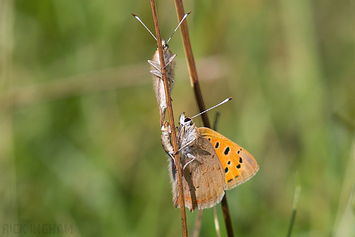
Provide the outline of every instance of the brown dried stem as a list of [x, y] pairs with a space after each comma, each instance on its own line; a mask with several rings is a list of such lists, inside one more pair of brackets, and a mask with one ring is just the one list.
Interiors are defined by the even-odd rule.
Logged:
[[[198, 105], [200, 112], [204, 111], [206, 109], [202, 94], [199, 83], [197, 73], [196, 67], [194, 59], [190, 40], [186, 21], [184, 21], [181, 25], [180, 27], [186, 56], [190, 76], [191, 84], [193, 88], [195, 96], [196, 101]], [[184, 15], [184, 10], [182, 2], [182, 0], [175, 0], [176, 10], [177, 8], [177, 14], [180, 22]], [[209, 127], [210, 127], [210, 123], [208, 118], [207, 113], [203, 114], [202, 113], [202, 118], [204, 126]]]
[[[199, 83], [197, 73], [195, 62], [193, 55], [191, 44], [187, 27], [186, 21], [184, 21], [180, 27], [184, 45], [185, 52], [187, 60], [190, 77], [191, 82], [194, 92], [196, 101], [198, 105], [200, 112], [204, 111], [206, 109]], [[221, 202], [222, 206], [223, 214], [228, 235], [230, 237], [234, 236], [227, 201], [226, 194]], [[176, 9], [179, 21], [183, 18], [185, 12], [183, 6], [182, 0], [175, 0]], [[206, 112], [202, 116], [203, 123], [205, 127], [210, 127], [210, 123]]]
[[162, 44], [156, 9], [154, 0], [150, 0], [150, 1], [156, 34], [157, 42], [160, 57], [160, 62], [163, 82], [164, 82], [165, 93], [167, 101], [167, 106], [169, 121], [171, 128], [171, 133], [172, 143], [175, 155], [175, 163], [177, 174], [177, 180], [179, 196], [179, 202], [181, 213], [182, 235], [185, 237], [189, 236], [188, 235], [186, 220], [186, 214], [184, 198], [183, 190], [181, 166], [180, 161], [180, 157], [178, 151], [178, 146], [176, 133], [174, 120], [169, 86], [166, 71], [164, 67], [165, 63], [164, 61]]

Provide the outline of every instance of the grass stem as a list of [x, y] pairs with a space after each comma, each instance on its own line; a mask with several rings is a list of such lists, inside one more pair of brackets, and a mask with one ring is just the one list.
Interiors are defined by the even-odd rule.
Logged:
[[[180, 27], [184, 45], [185, 53], [188, 65], [189, 72], [190, 76], [191, 84], [193, 88], [196, 101], [200, 112], [204, 111], [206, 109], [198, 79], [195, 61], [193, 55], [191, 44], [187, 27], [187, 23], [185, 20]], [[226, 199], [226, 194], [222, 200], [222, 206], [223, 214], [227, 230], [228, 236], [230, 237], [234, 236], [228, 207]], [[175, 0], [175, 4], [179, 21], [182, 19], [185, 13], [183, 6], [182, 0]], [[203, 123], [205, 127], [211, 128], [207, 113], [203, 113], [202, 116]]]
[[[164, 66], [165, 64], [163, 54], [162, 42], [161, 38], [160, 31], [157, 14], [154, 0], [150, 0], [150, 1], [156, 34], [157, 42], [160, 58], [160, 63], [161, 67], [162, 77], [164, 84], [165, 94], [167, 102], [167, 107], [170, 126], [173, 128], [175, 128], [170, 92], [168, 80], [166, 70]], [[176, 129], [171, 129], [171, 133], [172, 143], [175, 154], [175, 163], [177, 174], [177, 180], [179, 196], [179, 202], [181, 213], [182, 236], [187, 237], [188, 235], [186, 219], [186, 214], [184, 198], [182, 178], [182, 171], [180, 161], [180, 157], [178, 151], [178, 146], [176, 133]]]

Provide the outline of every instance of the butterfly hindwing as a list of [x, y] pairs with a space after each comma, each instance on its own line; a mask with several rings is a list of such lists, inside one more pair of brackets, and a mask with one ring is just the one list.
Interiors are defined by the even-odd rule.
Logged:
[[226, 186], [227, 190], [231, 189], [245, 182], [255, 175], [259, 168], [259, 167], [254, 157], [246, 150], [227, 138], [215, 131], [211, 129], [203, 127], [198, 128], [198, 129], [202, 136], [210, 141], [213, 146], [220, 161], [224, 169]]
[[[207, 139], [202, 137], [197, 128], [188, 117], [186, 119], [183, 113], [180, 119], [180, 129], [177, 137], [178, 141], [180, 158], [180, 164], [182, 171], [182, 180], [185, 204], [185, 207], [189, 208], [191, 212], [196, 209], [203, 209], [212, 207], [221, 201], [225, 193], [226, 186], [225, 181], [225, 177], [223, 167], [212, 145]], [[172, 184], [173, 200], [176, 207], [179, 207], [179, 194], [175, 166], [175, 161], [173, 148], [170, 142], [170, 130], [169, 123], [165, 122], [161, 129], [162, 132], [161, 139], [164, 150], [169, 154], [170, 159], [170, 175]]]
[[[196, 159], [187, 165], [183, 171], [183, 182], [185, 205], [187, 207], [191, 210], [209, 208], [214, 206], [221, 201], [224, 195], [225, 185], [223, 168], [221, 165], [213, 148], [208, 140], [202, 137], [198, 137], [195, 144], [190, 147], [186, 150], [182, 150], [180, 153], [181, 165], [183, 166], [191, 159], [187, 157], [187, 152], [196, 157]], [[173, 199], [176, 206], [178, 206], [178, 194], [177, 185], [175, 185], [176, 190], [173, 191]]]

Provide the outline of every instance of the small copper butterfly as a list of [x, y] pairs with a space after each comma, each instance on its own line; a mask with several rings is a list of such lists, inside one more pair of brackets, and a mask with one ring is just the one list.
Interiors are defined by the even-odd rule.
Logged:
[[[203, 209], [213, 207], [221, 201], [226, 191], [233, 188], [245, 182], [255, 175], [259, 168], [258, 164], [251, 154], [237, 144], [215, 131], [211, 129], [203, 127], [197, 128], [190, 118], [186, 117], [184, 113], [179, 118], [180, 129], [177, 136], [183, 176], [183, 183], [185, 206], [191, 211], [198, 209]], [[173, 149], [170, 142], [170, 127], [166, 121], [162, 127], [162, 134], [161, 138], [163, 147], [172, 159], [170, 170], [173, 194], [173, 200], [176, 207], [179, 207], [178, 198], [178, 191], [175, 166], [174, 163]]]
[[[153, 76], [153, 84], [159, 106], [160, 118], [164, 118], [167, 107], [167, 104], [165, 95], [164, 84], [162, 78], [161, 66], [160, 63], [159, 50], [157, 49], [153, 56], [152, 60], [148, 60], [148, 62], [151, 66], [150, 68], [150, 72]], [[170, 92], [171, 92], [174, 82], [174, 78], [173, 80], [174, 75], [175, 61], [176, 54], [173, 55], [168, 45], [168, 43], [174, 34], [181, 24], [190, 13], [191, 12], [187, 12], [184, 16], [178, 25], [173, 32], [169, 39], [166, 42], [163, 38], [162, 41], [163, 53], [165, 65], [168, 81]], [[157, 40], [153, 33], [149, 30], [147, 26], [143, 23], [137, 15], [132, 14], [147, 30], [151, 34], [155, 40]]]

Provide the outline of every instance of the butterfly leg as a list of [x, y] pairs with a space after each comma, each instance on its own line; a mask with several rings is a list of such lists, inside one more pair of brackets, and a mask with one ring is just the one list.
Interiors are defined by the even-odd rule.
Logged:
[[162, 75], [160, 71], [156, 70], [151, 70], [150, 73], [160, 78], [161, 80], [162, 76]]
[[172, 63], [176, 56], [176, 54], [175, 54], [169, 58], [168, 62], [165, 63], [167, 64], [163, 67], [165, 68], [170, 64]]
[[[161, 65], [153, 61], [149, 60], [148, 59], [148, 63], [155, 69], [151, 70], [150, 69], [150, 73], [156, 76], [161, 79], [162, 79], [162, 74], [160, 66]], [[174, 80], [172, 76], [168, 73], [167, 75], [170, 87], [170, 91], [171, 91], [174, 83]], [[165, 68], [170, 64], [172, 63], [176, 56], [176, 54], [169, 58], [169, 59], [167, 63], [164, 68]]]
[[167, 77], [168, 75], [168, 80], [170, 85], [170, 89], [169, 87], [171, 93], [174, 82], [174, 80], [168, 73]]
[[[161, 65], [151, 60], [147, 60], [149, 64], [159, 71], [161, 70], [160, 66]], [[169, 58], [164, 67], [165, 68], [169, 66], [169, 64], [171, 64], [175, 58], [176, 56], [176, 54], [175, 54]]]
[[[162, 74], [160, 66], [161, 65], [156, 63], [156, 62], [149, 60], [148, 61], [148, 62], [154, 69], [150, 71], [150, 73], [160, 78], [162, 78]], [[176, 54], [171, 57], [170, 57], [168, 61], [164, 67], [165, 69], [168, 65], [172, 63], [176, 56]], [[170, 74], [168, 72], [168, 78], [171, 85], [170, 88], [171, 86], [170, 91], [172, 88], [172, 86], [174, 82], [174, 80]]]
[[193, 140], [187, 143], [181, 147], [180, 148], [176, 153], [180, 152], [181, 150], [189, 146], [194, 142], [195, 142], [196, 139], [193, 139]]
[[196, 159], [197, 158], [193, 155], [189, 153], [187, 153], [187, 157], [191, 159], [192, 160], [190, 160], [184, 165], [182, 170], [184, 170], [186, 167], [188, 165]]
[[[160, 79], [162, 78], [162, 74], [160, 70], [151, 70], [150, 73], [160, 78]], [[174, 79], [172, 78], [170, 74], [166, 75], [168, 76], [168, 78], [170, 86], [170, 90], [171, 92], [174, 83]]]
[[161, 69], [160, 64], [157, 63], [151, 60], [147, 60], [149, 64], [157, 70], [160, 71]]

